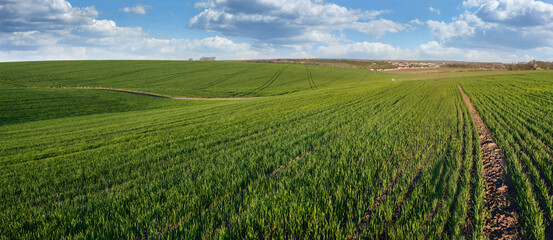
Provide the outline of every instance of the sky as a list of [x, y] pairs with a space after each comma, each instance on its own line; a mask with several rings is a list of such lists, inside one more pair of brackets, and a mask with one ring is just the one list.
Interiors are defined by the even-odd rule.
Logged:
[[220, 60], [295, 58], [324, 58], [402, 60], [443, 60], [511, 63], [535, 60], [553, 61], [553, 0], [542, 1], [528, 0], [388, 0], [384, 1], [364, 0], [166, 0], [0, 0], [0, 61], [68, 60], [87, 59], [157, 59], [180, 60], [197, 59], [204, 56], [213, 56]]

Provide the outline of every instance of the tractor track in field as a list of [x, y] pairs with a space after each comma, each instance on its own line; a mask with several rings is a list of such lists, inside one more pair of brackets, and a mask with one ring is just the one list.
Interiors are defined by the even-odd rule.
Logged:
[[[293, 164], [316, 151], [320, 151], [327, 146], [336, 139], [334, 139], [318, 147], [313, 148], [306, 152], [300, 154], [285, 164], [281, 165], [269, 173], [264, 176], [267, 178], [259, 178], [255, 180], [235, 193], [235, 195], [239, 194], [241, 195], [245, 194], [249, 191], [249, 187], [254, 183], [258, 183], [265, 179], [270, 179], [276, 176], [280, 172]], [[214, 237], [220, 230], [223, 225], [227, 228], [231, 228], [234, 223], [228, 222], [216, 229], [215, 228], [209, 237]], [[267, 234], [265, 234], [263, 238], [267, 239]], [[271, 229], [274, 230], [277, 228], [276, 226]], [[239, 216], [240, 220], [243, 216]], [[212, 209], [211, 207], [208, 211]]]
[[[313, 148], [306, 152], [300, 154], [294, 158], [285, 165], [281, 165], [277, 168], [271, 172], [265, 175], [266, 179], [272, 178], [282, 170], [298, 161], [304, 157], [312, 153], [317, 150], [320, 150], [328, 145], [326, 144], [318, 147]], [[177, 229], [181, 224], [186, 223], [182, 221], [171, 225], [159, 230], [152, 236], [148, 236], [144, 235], [144, 236], [139, 235], [138, 239], [149, 239], [153, 237], [159, 238], [169, 231]], [[230, 200], [231, 200], [237, 196], [247, 194], [249, 188], [251, 184], [258, 183], [265, 178], [258, 178], [249, 183], [244, 187], [240, 189], [233, 193]], [[232, 226], [232, 223], [227, 222], [216, 229], [214, 229], [210, 235], [210, 237], [214, 237], [224, 224], [227, 228], [228, 227]], [[218, 202], [214, 202], [207, 207], [201, 214], [205, 214], [213, 210], [220, 201]]]
[[477, 179], [476, 172], [476, 168], [474, 160], [475, 153], [474, 142], [472, 144], [470, 149], [466, 149], [465, 144], [466, 146], [466, 137], [468, 133], [465, 131], [465, 127], [468, 124], [465, 120], [465, 114], [462, 110], [463, 119], [463, 155], [462, 153], [464, 159], [468, 151], [470, 151], [472, 156], [468, 161], [472, 162], [469, 170], [470, 172], [470, 178], [468, 183], [469, 185], [469, 200], [467, 204], [467, 213], [465, 217], [465, 224], [462, 230], [462, 235], [467, 239], [471, 239], [475, 217], [474, 214], [474, 203], [473, 205], [475, 190], [475, 182]]
[[[401, 169], [393, 178], [388, 184], [385, 191], [381, 195], [376, 198], [375, 202], [371, 208], [367, 211], [362, 219], [360, 224], [356, 228], [355, 233], [348, 237], [349, 240], [354, 239], [359, 239], [359, 235], [363, 229], [364, 229], [371, 219], [373, 215], [377, 210], [380, 205], [388, 195], [394, 188], [399, 179], [402, 175], [408, 164], [413, 157], [413, 156], [409, 159], [407, 159]], [[434, 151], [432, 151], [428, 156], [420, 168], [422, 168], [427, 163]], [[401, 153], [400, 160], [405, 157], [406, 150]], [[414, 149], [413, 154], [416, 152], [419, 146], [417, 146], [417, 149]], [[432, 139], [433, 140], [438, 136], [435, 134]], [[434, 144], [434, 150], [437, 148], [437, 144]], [[412, 181], [417, 181], [416, 176]], [[418, 175], [420, 174], [420, 170], [417, 174]], [[411, 146], [415, 143], [413, 142]]]
[[153, 97], [169, 99], [180, 100], [185, 100], [206, 101], [214, 101], [235, 100], [244, 100], [255, 99], [258, 97], [244, 98], [201, 98], [181, 97], [169, 97], [161, 95], [154, 94], [141, 92], [137, 91], [121, 89], [115, 89], [99, 88], [95, 88], [95, 89], [112, 91], [119, 92], [134, 94]]
[[242, 70], [241, 70], [228, 75], [224, 77], [217, 80], [211, 82], [199, 89], [205, 89], [209, 88], [226, 81], [237, 76], [247, 72], [252, 69], [250, 68]]
[[520, 235], [520, 227], [516, 220], [517, 219], [516, 208], [512, 199], [510, 189], [507, 185], [507, 180], [505, 169], [506, 161], [505, 156], [492, 137], [490, 130], [486, 127], [484, 122], [481, 117], [472, 104], [471, 100], [464, 92], [461, 86], [457, 86], [462, 95], [463, 99], [468, 107], [479, 134], [484, 172], [483, 176], [487, 187], [486, 188], [484, 198], [484, 209], [489, 214], [485, 219], [484, 235], [492, 239], [517, 239]]
[[[473, 166], [472, 162], [471, 164], [472, 159], [466, 159], [467, 153], [466, 142], [467, 132], [465, 131], [465, 127], [467, 123], [465, 121], [465, 114], [461, 109], [460, 113], [462, 138], [461, 145], [461, 163], [459, 167], [460, 171], [459, 176], [457, 180], [457, 188], [455, 192], [454, 198], [451, 203], [453, 203], [449, 206], [450, 210], [450, 214], [454, 212], [456, 204], [458, 203], [461, 192], [461, 184], [462, 184], [466, 169], [465, 170], [465, 166], [467, 160], [471, 165], [471, 169]], [[467, 183], [469, 188], [469, 198], [467, 202], [467, 216], [465, 216], [464, 223], [467, 224], [468, 215], [468, 211], [472, 208], [471, 201], [471, 197], [470, 192], [472, 188], [470, 184], [471, 184], [471, 179], [469, 178]], [[451, 232], [451, 226], [452, 216], [449, 216], [447, 221], [445, 225], [444, 232]], [[463, 226], [462, 232], [466, 226]], [[470, 169], [468, 169], [470, 174]], [[457, 114], [459, 115], [459, 111]], [[470, 150], [472, 151], [472, 147]]]
[[467, 215], [465, 221], [465, 225], [463, 231], [463, 235], [464, 235], [466, 239], [470, 239], [474, 230], [475, 218], [475, 204], [472, 202], [476, 200], [475, 197], [475, 190], [476, 192], [475, 186], [479, 183], [475, 181], [477, 181], [476, 164], [474, 161], [474, 157], [476, 153], [474, 147], [472, 149], [473, 158], [470, 160], [473, 161], [472, 166], [470, 170], [470, 174], [471, 178], [469, 183], [470, 185], [469, 196], [470, 194], [470, 201], [469, 201], [467, 206], [468, 210], [467, 211]]
[[[265, 174], [267, 180], [271, 178], [275, 176], [279, 171], [289, 166], [298, 161], [302, 158], [312, 153], [317, 150], [320, 150], [328, 145], [328, 143], [320, 146], [309, 150], [300, 154], [291, 160], [285, 165], [281, 165], [277, 168], [271, 172]], [[236, 191], [230, 196], [230, 201], [234, 198], [239, 195], [243, 195], [247, 193], [250, 185], [254, 183], [258, 183], [265, 178], [258, 178], [249, 182], [247, 185]], [[158, 229], [156, 233], [154, 234], [157, 239], [162, 236], [168, 231], [177, 229], [181, 225], [185, 223], [185, 221], [180, 221], [162, 229]], [[201, 213], [205, 214], [209, 212], [215, 208], [217, 204], [221, 203], [224, 199], [223, 200], [219, 199], [219, 201], [214, 201]], [[140, 239], [149, 239], [153, 237], [153, 236], [142, 235], [138, 234]], [[212, 237], [218, 231], [221, 229], [217, 229], [212, 232]], [[318, 113], [314, 115], [322, 114]], [[257, 133], [253, 135], [261, 134]]]
[[[415, 189], [416, 185], [423, 176], [422, 173], [425, 167], [430, 160], [432, 156], [438, 149], [438, 143], [433, 143], [433, 147], [430, 151], [422, 164], [418, 167], [417, 172], [411, 181], [408, 187], [407, 191], [403, 196], [396, 204], [394, 208], [394, 212], [392, 216], [392, 220], [387, 224], [386, 229], [388, 229], [391, 225], [395, 224], [401, 212], [404, 202], [410, 198], [412, 193]], [[445, 170], [440, 177], [442, 181], [445, 174]], [[386, 231], [381, 234], [380, 239], [387, 237], [383, 235]], [[432, 138], [431, 142], [433, 142], [436, 137], [436, 135]], [[445, 161], [443, 164], [443, 168], [445, 168]], [[449, 139], [451, 138], [452, 134], [451, 132]], [[446, 141], [447, 142], [450, 140]]]
[[119, 89], [99, 87], [62, 87], [60, 88], [67, 89], [89, 89], [109, 91], [125, 93], [133, 94], [158, 98], [178, 100], [204, 101], [224, 101], [241, 100], [245, 100], [258, 99], [259, 97], [234, 98], [207, 98], [185, 97], [170, 97], [168, 96], [151, 93], [125, 89]]
[[318, 90], [318, 88], [315, 83], [312, 76], [311, 70], [308, 68], [306, 68], [307, 76], [307, 78], [309, 85], [312, 90]]
[[[270, 172], [265, 174], [265, 178], [258, 178], [250, 182], [245, 186], [240, 189], [235, 191], [231, 196], [231, 200], [237, 196], [247, 194], [249, 190], [251, 184], [258, 183], [263, 180], [267, 179], [271, 179], [277, 175], [278, 173], [305, 157], [317, 151], [321, 150], [337, 139], [335, 138], [317, 147], [313, 147], [307, 151], [301, 153], [284, 164], [281, 165]], [[155, 235], [157, 237], [163, 236], [167, 231], [173, 230], [177, 228], [185, 222], [182, 221], [158, 230]], [[210, 238], [212, 238], [222, 229], [220, 228], [224, 226], [228, 228], [236, 224], [227, 220], [226, 222], [221, 224], [218, 228], [214, 229], [209, 235]], [[204, 210], [202, 214], [208, 213], [216, 207], [216, 205], [220, 203], [220, 201], [211, 204]], [[315, 114], [316, 115], [322, 114], [331, 110], [327, 110], [322, 112]], [[272, 230], [273, 232], [276, 228], [276, 225]], [[332, 132], [336, 132], [335, 128]], [[243, 218], [239, 215], [239, 219]], [[338, 138], [342, 138], [342, 136], [338, 137]], [[148, 240], [148, 237], [144, 238]]]
[[275, 72], [271, 78], [264, 83], [264, 84], [254, 90], [259, 92], [264, 90], [272, 85], [280, 76], [284, 70], [288, 68], [288, 66], [284, 66]]

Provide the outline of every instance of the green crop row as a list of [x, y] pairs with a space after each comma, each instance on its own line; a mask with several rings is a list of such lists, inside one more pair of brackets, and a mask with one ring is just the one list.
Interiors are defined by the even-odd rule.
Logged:
[[516, 201], [520, 209], [520, 218], [524, 237], [535, 239], [541, 239], [552, 237], [546, 235], [552, 233], [553, 211], [553, 174], [552, 161], [553, 117], [552, 97], [553, 93], [553, 82], [550, 74], [525, 74], [506, 77], [488, 77], [461, 81], [463, 87], [473, 100], [475, 106], [492, 133], [499, 146], [505, 153], [507, 160], [507, 170], [516, 192]]

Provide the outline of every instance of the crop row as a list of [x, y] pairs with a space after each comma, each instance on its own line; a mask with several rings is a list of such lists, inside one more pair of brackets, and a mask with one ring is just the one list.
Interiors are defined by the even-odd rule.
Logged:
[[489, 77], [480, 79], [460, 81], [473, 101], [475, 106], [506, 156], [508, 173], [515, 190], [515, 199], [520, 209], [520, 220], [522, 224], [523, 235], [528, 238], [541, 239], [553, 237], [553, 172], [552, 163], [553, 149], [553, 121], [551, 117], [553, 113], [552, 103], [553, 82], [547, 74], [539, 75], [535, 74], [530, 76], [526, 75], [507, 77]]

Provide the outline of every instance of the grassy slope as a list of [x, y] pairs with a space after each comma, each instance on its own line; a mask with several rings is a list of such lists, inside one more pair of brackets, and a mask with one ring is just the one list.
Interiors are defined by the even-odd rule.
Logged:
[[[24, 122], [94, 114], [144, 110], [151, 109], [183, 107], [208, 104], [219, 104], [215, 102], [206, 102], [176, 101], [165, 99], [146, 98], [142, 96], [87, 89], [68, 89], [65, 87], [94, 87], [98, 86], [137, 90], [180, 97], [235, 97], [280, 95], [293, 92], [323, 89], [349, 88], [388, 77], [381, 74], [369, 74], [365, 71], [338, 68], [334, 69], [299, 65], [251, 64], [228, 62], [191, 62], [169, 61], [54, 61], [50, 62], [34, 62], [0, 63], [0, 125]], [[316, 80], [310, 82], [308, 76]]]
[[375, 76], [368, 76], [370, 72], [351, 69], [314, 66], [226, 62], [198, 62], [164, 61], [54, 61], [50, 62], [34, 62], [0, 63], [0, 88], [35, 87], [108, 87], [145, 91], [177, 97], [235, 97], [280, 95], [314, 88], [308, 82], [308, 69], [316, 80], [315, 84], [319, 88], [341, 87], [345, 84], [349, 85], [369, 79], [389, 77], [380, 73]]
[[[2, 187], [3, 203], [1, 207], [2, 235], [36, 237], [42, 234], [58, 237], [99, 236], [103, 238], [138, 236], [175, 235], [187, 238], [207, 237], [228, 221], [227, 231], [214, 233], [229, 238], [246, 238], [269, 233], [277, 236], [331, 236], [344, 237], [350, 234], [378, 193], [373, 191], [390, 182], [392, 175], [376, 183], [369, 178], [391, 153], [403, 151], [403, 142], [420, 141], [424, 145], [427, 138], [416, 139], [415, 135], [432, 136], [440, 129], [449, 128], [456, 115], [447, 114], [456, 101], [445, 93], [455, 88], [419, 82], [407, 87], [397, 84], [374, 84], [347, 91], [322, 90], [241, 102], [229, 102], [185, 108], [170, 108], [39, 121], [0, 127], [2, 149]], [[273, 180], [265, 176], [281, 165], [292, 165]], [[296, 220], [313, 222], [317, 228], [297, 228], [304, 224]], [[247, 195], [234, 195], [246, 186], [253, 188]], [[290, 160], [315, 150], [295, 165]], [[422, 114], [430, 108], [438, 110], [439, 116]], [[373, 187], [345, 188], [353, 183]], [[345, 204], [352, 201], [361, 208], [350, 208]], [[416, 89], [430, 100], [411, 93]], [[272, 226], [288, 223], [271, 233]], [[252, 221], [235, 221], [236, 217], [246, 217]], [[418, 114], [411, 115], [406, 109], [417, 109]], [[360, 161], [350, 167], [352, 156]], [[424, 128], [413, 127], [422, 120]], [[439, 162], [445, 160], [443, 155], [434, 159]], [[438, 141], [445, 144], [447, 134]], [[329, 219], [319, 214], [332, 213]], [[338, 195], [337, 203], [328, 205]], [[338, 233], [336, 225], [344, 224]], [[212, 205], [216, 208], [204, 213]], [[322, 210], [310, 212], [313, 207]], [[274, 199], [286, 199], [283, 203]]]
[[67, 89], [13, 88], [8, 89], [0, 89], [0, 124], [1, 125], [43, 120], [95, 114], [145, 110], [163, 108], [175, 108], [211, 104], [215, 102], [199, 101], [177, 101], [169, 99], [153, 98], [149, 98], [132, 94], [117, 94], [113, 92], [101, 90], [79, 89]]

